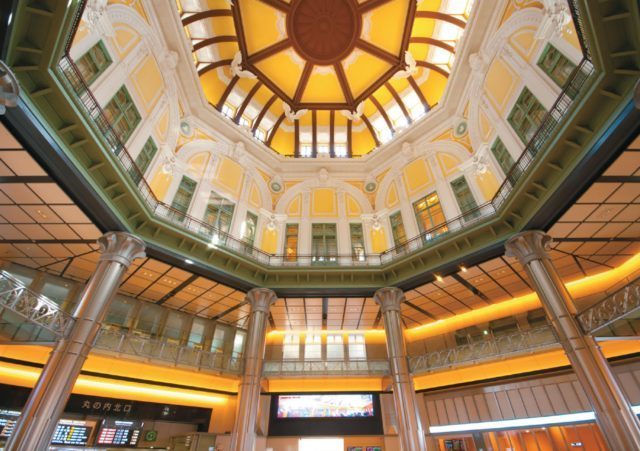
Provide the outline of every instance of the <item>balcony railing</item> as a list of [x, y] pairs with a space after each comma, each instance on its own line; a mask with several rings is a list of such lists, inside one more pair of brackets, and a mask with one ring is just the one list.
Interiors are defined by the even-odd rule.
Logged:
[[219, 373], [223, 372], [237, 374], [241, 369], [242, 356], [238, 354], [227, 355], [220, 353], [202, 350], [164, 340], [138, 336], [123, 330], [102, 329], [98, 335], [93, 350], [98, 352], [121, 355], [144, 360], [150, 362], [154, 361], [168, 363], [175, 367], [184, 366], [197, 369], [201, 371]]
[[412, 373], [423, 373], [458, 366], [467, 365], [483, 361], [500, 359], [520, 354], [536, 352], [541, 350], [560, 346], [554, 333], [549, 325], [528, 330], [519, 331], [514, 333], [500, 336], [444, 350], [430, 352], [423, 355], [410, 358], [410, 368]]
[[611, 325], [617, 321], [640, 311], [640, 277], [632, 281], [627, 285], [580, 313], [577, 318], [585, 333], [594, 334]]
[[591, 62], [587, 44], [583, 39], [582, 23], [573, 0], [569, 0], [574, 20], [583, 48], [584, 58], [573, 72], [553, 106], [544, 118], [539, 128], [505, 179], [492, 200], [442, 223], [423, 233], [380, 254], [360, 255], [336, 255], [326, 256], [321, 260], [304, 255], [297, 256], [270, 254], [207, 223], [177, 210], [157, 199], [128, 151], [104, 113], [68, 52], [72, 39], [68, 39], [67, 52], [58, 64], [60, 77], [77, 97], [79, 103], [108, 148], [130, 178], [150, 212], [155, 216], [198, 236], [214, 247], [219, 247], [269, 266], [312, 266], [327, 262], [337, 266], [378, 266], [431, 245], [438, 240], [496, 215], [512, 193], [514, 188], [550, 140], [585, 85], [594, 75], [594, 67]]
[[[6, 334], [7, 330], [11, 329], [11, 339], [15, 341], [32, 341], [37, 342], [44, 341], [48, 342], [63, 338], [70, 328], [74, 320], [70, 314], [64, 311], [55, 303], [42, 295], [30, 290], [19, 280], [15, 278], [5, 271], [0, 271], [0, 302], [1, 316], [3, 320], [2, 328]], [[9, 311], [22, 321], [17, 322], [8, 318], [4, 311]], [[28, 334], [21, 333], [28, 329]], [[43, 334], [43, 331], [49, 332]]]
[[263, 377], [287, 377], [318, 376], [339, 375], [344, 376], [385, 375], [389, 373], [389, 360], [331, 360], [295, 360], [265, 361], [263, 368]]

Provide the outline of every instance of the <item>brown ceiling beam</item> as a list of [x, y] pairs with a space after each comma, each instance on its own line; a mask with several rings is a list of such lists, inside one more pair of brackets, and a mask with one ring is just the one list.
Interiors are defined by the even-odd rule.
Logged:
[[248, 57], [248, 63], [255, 64], [260, 61], [265, 59], [289, 48], [292, 44], [289, 39], [285, 39], [281, 41], [257, 52], [254, 54]]
[[449, 14], [444, 13], [435, 11], [417, 11], [415, 17], [418, 18], [425, 18], [445, 21], [464, 29], [466, 26], [466, 22], [460, 19]]
[[396, 102], [402, 111], [408, 124], [412, 124], [412, 119], [403, 101], [393, 86], [389, 82], [385, 82], [385, 86], [389, 91]]
[[239, 77], [238, 76], [234, 76], [231, 80], [229, 84], [227, 86], [216, 106], [216, 109], [221, 110], [228, 97], [233, 89], [237, 83], [239, 79]]
[[358, 11], [360, 14], [364, 14], [389, 2], [391, 0], [369, 0], [360, 4], [358, 7]]
[[338, 78], [338, 80], [344, 95], [346, 103], [349, 105], [353, 105], [354, 99], [342, 64], [339, 62], [334, 64], [334, 69]]
[[436, 71], [445, 77], [448, 78], [450, 74], [447, 71], [440, 67], [432, 63], [423, 61], [418, 61], [416, 66], [423, 67]]
[[204, 67], [198, 70], [198, 75], [201, 76], [210, 71], [218, 68], [223, 66], [227, 66], [231, 64], [232, 60], [230, 59], [224, 59], [226, 60], [222, 60], [215, 62], [211, 63]]
[[307, 61], [304, 67], [303, 71], [301, 75], [293, 99], [294, 103], [295, 104], [291, 106], [296, 110], [301, 109], [297, 106], [302, 99], [303, 94], [311, 75], [314, 66], [312, 62]]
[[220, 35], [222, 36], [217, 36], [203, 40], [193, 45], [192, 51], [195, 52], [207, 46], [225, 42], [237, 42], [237, 37], [232, 35]]
[[268, 5], [285, 13], [288, 13], [290, 9], [290, 5], [287, 3], [281, 0], [261, 0], [263, 4], [264, 3]]
[[234, 122], [238, 123], [244, 112], [250, 103], [253, 97], [262, 85], [262, 81], [258, 81], [252, 88], [244, 99], [242, 104], [238, 110], [234, 118]]
[[387, 124], [392, 133], [395, 133], [395, 130], [391, 121], [389, 117], [384, 108], [376, 98], [373, 95], [369, 98], [376, 107]]
[[361, 115], [361, 119], [367, 127], [373, 138], [375, 143], [376, 147], [379, 147], [381, 143], [380, 142], [376, 132], [371, 123], [365, 115]]
[[329, 149], [330, 155], [331, 157], [335, 157], [335, 110], [331, 110], [330, 113], [330, 131], [329, 129], [330, 137]]
[[221, 17], [232, 16], [232, 11], [229, 9], [210, 9], [210, 10], [199, 12], [182, 19], [182, 25], [185, 26], [204, 19], [217, 17]]
[[399, 57], [388, 52], [370, 43], [359, 38], [357, 40], [355, 46], [368, 53], [393, 65], [398, 64], [400, 61]]
[[410, 40], [411, 43], [433, 45], [448, 51], [451, 53], [455, 53], [455, 48], [452, 46], [438, 39], [433, 38], [429, 37], [411, 37]]
[[315, 157], [317, 156], [318, 143], [317, 134], [317, 110], [312, 110], [312, 156]]
[[353, 147], [352, 128], [353, 124], [351, 119], [349, 119], [347, 123], [347, 155], [350, 159], [351, 158], [353, 154]]
[[419, 86], [413, 77], [414, 76], [409, 76], [408, 79], [409, 83], [414, 90], [416, 94], [419, 98], [426, 112], [427, 111], [431, 108], [427, 100]]
[[271, 146], [272, 141], [279, 127], [282, 123], [285, 118], [285, 114], [283, 113], [282, 113], [272, 128], [272, 129], [266, 142], [266, 146]]
[[300, 157], [300, 127], [299, 120], [294, 120], [294, 156], [296, 157]]
[[255, 120], [252, 129], [252, 133], [256, 134], [255, 133], [264, 117], [273, 103], [274, 103], [277, 98], [278, 97], [274, 94], [267, 102], [264, 106]]

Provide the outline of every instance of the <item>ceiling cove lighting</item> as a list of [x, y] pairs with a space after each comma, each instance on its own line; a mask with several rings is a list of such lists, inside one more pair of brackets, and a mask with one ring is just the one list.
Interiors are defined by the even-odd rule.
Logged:
[[[428, 430], [433, 434], [439, 434], [459, 432], [468, 432], [529, 427], [547, 426], [595, 421], [595, 414], [591, 411], [577, 413], [518, 419], [460, 424], [454, 424], [438, 426], [431, 426]], [[640, 405], [632, 406], [632, 409], [635, 414], [640, 414]]]

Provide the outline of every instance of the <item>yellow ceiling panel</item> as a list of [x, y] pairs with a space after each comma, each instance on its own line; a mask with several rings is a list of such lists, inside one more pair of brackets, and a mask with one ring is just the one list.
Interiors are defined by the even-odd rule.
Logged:
[[254, 94], [253, 100], [261, 104], [262, 105], [266, 105], [266, 104], [273, 95], [273, 93], [269, 88], [264, 85]]
[[343, 103], [345, 100], [340, 84], [334, 69], [331, 67], [324, 67], [320, 68], [316, 67], [312, 72], [302, 97], [302, 102], [317, 103]]
[[414, 21], [412, 29], [411, 36], [416, 37], [431, 37], [433, 34], [436, 22], [434, 19], [416, 17]]
[[[429, 70], [429, 75], [425, 81], [419, 85], [421, 90], [429, 105], [433, 106], [434, 104], [438, 103], [444, 92], [446, 85], [448, 79], [436, 71]], [[422, 69], [415, 78], [421, 77], [423, 72], [429, 69]]]
[[206, 0], [206, 8], [202, 8], [205, 9], [230, 9], [230, 5], [228, 0]]
[[358, 132], [354, 131], [352, 133], [352, 155], [357, 156], [364, 155], [368, 153], [375, 148], [376, 144], [373, 137], [366, 126], [362, 130]]
[[441, 6], [442, 1], [440, 0], [424, 0], [420, 2], [419, 1], [417, 7], [417, 11], [439, 11]]
[[[327, 110], [318, 110], [317, 113], [317, 123], [318, 127], [327, 126], [331, 125], [330, 124], [330, 118], [331, 112]], [[336, 113], [339, 114], [341, 113]]]
[[295, 149], [294, 140], [295, 136], [293, 132], [289, 132], [284, 130], [282, 126], [277, 129], [270, 146], [277, 152], [283, 155], [292, 155], [295, 153]]
[[416, 60], [417, 61], [426, 61], [429, 51], [431, 45], [421, 43], [410, 43], [408, 49], [409, 51]]
[[348, 121], [346, 117], [341, 114], [340, 112], [336, 112], [335, 115], [335, 122], [334, 126], [337, 128], [338, 127], [346, 127]]
[[369, 98], [365, 102], [364, 115], [368, 117], [370, 117], [377, 113], [378, 111], [377, 107], [374, 104]]
[[227, 86], [227, 82], [223, 81], [219, 76], [219, 71], [226, 73], [230, 77], [230, 70], [221, 67], [220, 69], [207, 72], [200, 77], [201, 82], [205, 96], [209, 102], [215, 105], [218, 103]]
[[312, 113], [313, 112], [309, 111], [306, 114], [302, 115], [299, 119], [299, 125], [302, 127], [311, 127], [312, 125]]
[[275, 9], [263, 2], [252, 0], [237, 0], [242, 14], [242, 21], [244, 33], [244, 37], [248, 54], [251, 55], [282, 40], [286, 36], [283, 36], [278, 28], [278, 24], [280, 20], [281, 14]]
[[294, 95], [304, 67], [297, 64], [290, 56], [287, 52], [281, 52], [257, 63], [256, 67], [264, 74], [286, 94], [292, 99]]
[[215, 48], [218, 54], [219, 60], [232, 59], [239, 50], [237, 43], [233, 42], [226, 42], [220, 43], [215, 45]]
[[395, 89], [398, 94], [401, 95], [410, 85], [408, 78], [392, 78], [389, 82], [391, 86]]
[[368, 53], [361, 51], [357, 51], [357, 54], [349, 57], [347, 61], [353, 60], [352, 64], [342, 62], [353, 96], [357, 97], [361, 94], [368, 88], [390, 68], [391, 64], [380, 59]]
[[376, 90], [373, 95], [375, 98], [383, 107], [393, 100], [392, 94], [390, 92], [385, 86], [383, 86]]
[[401, 48], [403, 33], [406, 22], [409, 2], [414, 0], [395, 0], [386, 3], [377, 8], [372, 11], [369, 17], [370, 23], [370, 27], [367, 41], [393, 54], [399, 55]]
[[233, 17], [229, 16], [220, 16], [209, 19], [213, 32], [213, 36], [232, 36], [236, 35], [235, 25], [234, 24]]

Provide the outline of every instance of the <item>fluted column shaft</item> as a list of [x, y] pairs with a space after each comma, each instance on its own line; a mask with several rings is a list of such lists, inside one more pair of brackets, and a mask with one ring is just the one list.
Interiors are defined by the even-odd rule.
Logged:
[[402, 290], [394, 287], [378, 289], [374, 295], [374, 301], [380, 305], [383, 318], [386, 336], [386, 343], [390, 366], [393, 389], [394, 402], [398, 421], [398, 429], [401, 445], [403, 451], [426, 451], [425, 433], [421, 422], [413, 380], [409, 367], [400, 313], [400, 306], [405, 299]]
[[235, 422], [231, 440], [230, 450], [241, 451], [254, 451], [256, 435], [256, 422], [260, 398], [260, 390], [263, 364], [266, 342], [266, 331], [270, 306], [277, 300], [277, 296], [272, 290], [264, 288], [254, 288], [247, 293], [246, 299], [251, 305], [251, 311], [248, 328], [246, 345], [244, 353], [244, 367], [239, 386]]
[[109, 232], [101, 237], [98, 241], [101, 253], [97, 268], [87, 284], [74, 314], [75, 321], [67, 336], [57, 343], [29, 397], [26, 405], [5, 448], [8, 451], [43, 451], [47, 450], [59, 419], [96, 337], [101, 327], [101, 323], [127, 269], [134, 259], [144, 257], [145, 242], [134, 236], [123, 232]]
[[550, 236], [540, 231], [527, 231], [512, 237], [506, 244], [506, 255], [517, 257], [524, 268], [535, 289], [556, 334], [584, 390], [595, 413], [596, 419], [611, 450], [640, 450], [640, 424], [613, 375], [606, 359], [593, 337], [584, 334], [575, 317], [576, 309], [573, 300], [558, 274], [547, 252], [552, 240]]

